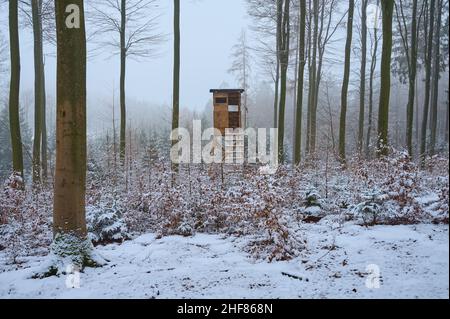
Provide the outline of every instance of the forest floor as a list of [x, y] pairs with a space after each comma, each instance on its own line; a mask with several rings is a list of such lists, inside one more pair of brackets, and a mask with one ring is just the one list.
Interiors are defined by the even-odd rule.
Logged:
[[[299, 256], [289, 261], [275, 261], [270, 263], [252, 258], [241, 248], [251, 240], [247, 237], [226, 237], [218, 235], [197, 234], [191, 237], [170, 236], [159, 239], [153, 234], [146, 234], [121, 244], [100, 245], [95, 249], [109, 262], [102, 268], [89, 268], [79, 275], [79, 288], [67, 288], [67, 283], [73, 282], [73, 277], [65, 276], [36, 279], [30, 279], [48, 257], [32, 257], [15, 269], [7, 266], [0, 251], [0, 298], [449, 298], [449, 226], [429, 224], [363, 227], [352, 223], [346, 223], [340, 227], [333, 227], [326, 218], [316, 224], [302, 224], [308, 249]], [[379, 268], [380, 287], [374, 288], [366, 285], [369, 277], [376, 273], [371, 265]]]

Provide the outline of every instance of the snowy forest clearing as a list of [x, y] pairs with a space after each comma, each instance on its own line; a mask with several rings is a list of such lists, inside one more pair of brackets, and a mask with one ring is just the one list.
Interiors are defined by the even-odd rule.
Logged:
[[[0, 298], [148, 298], [449, 298], [449, 130], [450, 94], [448, 90], [449, 52], [449, 1], [439, 0], [348, 0], [253, 0], [203, 1], [194, 5], [187, 1], [131, 0], [8, 0], [8, 11], [0, 10], [0, 23], [8, 20], [9, 42], [5, 41], [0, 30], [0, 79], [9, 70], [10, 80], [0, 82], [0, 142]], [[112, 63], [102, 64], [107, 55], [116, 56]], [[162, 59], [147, 65], [143, 59]]]
[[[143, 235], [131, 241], [96, 248], [110, 262], [102, 268], [87, 268], [80, 276], [80, 288], [66, 288], [67, 276], [54, 277], [38, 280], [29, 278], [40, 266], [42, 258], [32, 257], [19, 271], [6, 271], [0, 274], [0, 298], [224, 298], [449, 298], [449, 225], [376, 226], [367, 228], [349, 223], [342, 228], [332, 230], [325, 220], [317, 224], [304, 224], [309, 249], [290, 261], [268, 262], [255, 260], [239, 249], [249, 238], [223, 237], [219, 235], [198, 234], [192, 237], [171, 236], [158, 239], [152, 234]], [[366, 267], [374, 263], [380, 267], [380, 289], [370, 289], [366, 287], [367, 274]]]

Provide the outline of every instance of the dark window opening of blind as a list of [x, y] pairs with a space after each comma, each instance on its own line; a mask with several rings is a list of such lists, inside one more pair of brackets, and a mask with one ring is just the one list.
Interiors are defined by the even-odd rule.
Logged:
[[226, 104], [227, 102], [227, 98], [216, 98], [215, 101], [216, 104]]
[[239, 97], [230, 97], [229, 100], [229, 105], [239, 105]]

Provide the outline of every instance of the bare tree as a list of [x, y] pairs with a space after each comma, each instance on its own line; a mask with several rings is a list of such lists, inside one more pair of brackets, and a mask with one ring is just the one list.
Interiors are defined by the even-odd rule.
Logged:
[[[173, 99], [172, 122], [172, 132], [179, 128], [179, 111], [180, 79], [180, 16], [180, 0], [174, 0], [174, 56], [173, 79]], [[173, 171], [178, 171], [178, 165], [172, 164]], [[172, 146], [177, 143], [178, 137], [172, 140]]]
[[362, 152], [364, 133], [364, 128], [365, 108], [366, 78], [367, 44], [367, 12], [368, 0], [361, 0], [361, 30], [360, 34], [361, 40], [361, 57], [360, 80], [359, 96], [360, 98], [359, 120], [358, 139], [358, 150], [360, 156]]
[[317, 66], [314, 78], [315, 78], [315, 85], [313, 90], [314, 96], [312, 102], [311, 113], [310, 137], [310, 149], [311, 153], [314, 153], [316, 147], [317, 131], [317, 115], [319, 100], [320, 84], [321, 84], [325, 54], [327, 45], [332, 42], [333, 36], [341, 24], [347, 13], [343, 14], [336, 24], [332, 25], [334, 15], [338, 1], [336, 0], [321, 0], [320, 8], [319, 23], [317, 41]]
[[341, 95], [341, 111], [340, 116], [339, 139], [339, 152], [340, 160], [345, 161], [346, 155], [345, 146], [346, 124], [347, 102], [348, 89], [350, 73], [350, 62], [351, 46], [352, 38], [353, 20], [354, 4], [354, 0], [349, 0], [349, 6], [347, 24], [347, 36], [345, 52], [345, 59], [344, 74]]
[[259, 56], [263, 67], [263, 71], [269, 75], [274, 84], [273, 118], [273, 127], [278, 127], [278, 111], [280, 79], [280, 66], [278, 56], [279, 43], [278, 39], [280, 27], [277, 11], [277, 0], [247, 0], [247, 12], [253, 21], [252, 30], [257, 34], [256, 43], [253, 49]]
[[377, 0], [377, 4], [376, 8], [374, 25], [373, 28], [373, 33], [371, 36], [372, 41], [371, 46], [371, 62], [369, 80], [369, 97], [368, 122], [365, 149], [365, 153], [367, 159], [370, 155], [370, 150], [371, 136], [373, 124], [373, 107], [374, 103], [373, 99], [374, 91], [374, 80], [377, 62], [378, 44], [380, 39], [378, 33], [378, 24], [379, 14], [378, 10], [379, 4], [379, 0]]
[[436, 146], [437, 128], [438, 106], [439, 83], [440, 71], [440, 44], [442, 16], [443, 6], [443, 0], [437, 0], [435, 13], [433, 11], [437, 18], [435, 29], [433, 44], [433, 58], [432, 81], [431, 103], [430, 122], [430, 155], [434, 155]]
[[289, 52], [290, 32], [290, 0], [277, 0], [277, 8], [279, 23], [281, 26], [279, 33], [278, 32], [279, 44], [278, 56], [280, 67], [280, 99], [279, 106], [278, 129], [278, 153], [280, 164], [284, 161], [284, 133], [285, 114], [287, 83], [287, 71], [289, 63], [289, 58], [290, 50]]
[[[404, 6], [404, 2], [401, 0], [397, 3], [395, 3], [396, 18], [398, 26], [399, 33], [401, 37], [403, 49], [405, 53], [408, 73], [408, 82], [409, 88], [408, 92], [407, 113], [406, 138], [407, 146], [409, 155], [413, 157], [413, 145], [412, 141], [413, 131], [414, 105], [415, 91], [417, 68], [417, 18], [418, 20], [417, 12], [418, 0], [413, 0], [412, 5], [412, 13], [410, 20], [406, 17]], [[411, 28], [409, 32], [407, 23], [411, 20]]]
[[233, 46], [231, 56], [233, 60], [229, 72], [235, 75], [238, 82], [242, 89], [246, 90], [243, 95], [244, 123], [244, 127], [247, 127], [248, 123], [248, 100], [249, 80], [251, 69], [251, 55], [250, 48], [248, 45], [247, 36], [245, 30], [242, 31], [237, 43]]
[[391, 74], [391, 64], [392, 42], [392, 25], [394, 1], [392, 0], [386, 0], [381, 2], [382, 13], [383, 39], [381, 65], [381, 81], [379, 105], [378, 120], [378, 156], [388, 155], [388, 134], [389, 112], [390, 96]]
[[421, 161], [421, 165], [423, 165], [425, 160], [426, 152], [427, 131], [430, 100], [431, 80], [432, 51], [433, 45], [434, 16], [435, 6], [435, 0], [431, 0], [428, 7], [428, 1], [426, 0], [426, 8], [428, 11], [428, 24], [425, 24], [425, 28], [424, 32], [426, 37], [425, 64], [425, 82], [424, 103], [422, 120], [421, 129], [420, 152]]
[[11, 76], [10, 81], [9, 106], [10, 131], [11, 137], [12, 154], [13, 162], [13, 174], [19, 174], [23, 179], [23, 167], [24, 169], [23, 159], [22, 142], [20, 126], [19, 102], [20, 84], [20, 74], [21, 70], [20, 59], [19, 31], [18, 18], [18, 0], [9, 0], [9, 24], [10, 46], [10, 58], [11, 62], [10, 67]]
[[45, 70], [44, 41], [55, 46], [55, 39], [54, 0], [30, 0], [29, 1], [22, 0], [21, 12], [23, 17], [25, 27], [32, 29], [33, 33], [34, 43], [35, 86], [34, 90], [35, 98], [35, 128], [33, 144], [33, 184], [35, 185], [40, 182], [45, 183], [48, 175], [47, 154], [47, 136], [46, 113]]
[[156, 31], [158, 15], [154, 13], [156, 0], [96, 0], [91, 3], [92, 11], [91, 15], [92, 19], [92, 23], [95, 29], [94, 36], [99, 35], [101, 39], [97, 41], [101, 48], [107, 49], [112, 49], [112, 55], [120, 55], [120, 143], [119, 152], [122, 166], [125, 160], [126, 140], [126, 68], [127, 58], [132, 58], [137, 59], [149, 57], [155, 55], [155, 46], [165, 39], [163, 35]]
[[300, 0], [300, 4], [299, 13], [300, 16], [299, 21], [299, 26], [298, 33], [299, 35], [298, 64], [299, 62], [297, 79], [298, 79], [296, 100], [296, 108], [294, 146], [294, 164], [299, 166], [301, 159], [302, 119], [303, 107], [304, 71], [306, 62], [305, 57], [305, 41], [306, 19], [306, 0]]

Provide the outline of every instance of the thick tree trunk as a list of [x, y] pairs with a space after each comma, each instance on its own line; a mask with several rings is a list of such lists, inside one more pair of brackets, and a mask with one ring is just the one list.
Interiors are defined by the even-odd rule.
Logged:
[[34, 68], [35, 75], [34, 93], [35, 97], [34, 120], [33, 161], [33, 183], [36, 187], [41, 181], [41, 154], [42, 132], [42, 121], [44, 97], [43, 78], [43, 54], [42, 31], [42, 23], [41, 16], [42, 4], [41, 0], [31, 0], [34, 43]]
[[20, 60], [19, 33], [18, 28], [18, 0], [9, 0], [9, 27], [10, 45], [11, 73], [9, 99], [9, 114], [13, 167], [13, 174], [19, 174], [23, 179], [23, 158], [22, 143], [20, 125], [19, 97], [20, 89], [20, 69], [21, 71]]
[[[85, 203], [86, 159], [86, 46], [84, 20], [84, 9], [82, 0], [55, 0], [57, 35], [57, 111], [56, 144], [56, 162], [54, 196], [53, 224], [55, 239], [60, 235], [69, 235], [82, 239], [86, 238]], [[74, 5], [78, 6], [80, 13], [80, 28], [68, 28], [66, 24], [66, 9]]]
[[126, 68], [126, 8], [126, 0], [121, 0], [121, 11], [120, 46], [120, 116], [120, 131], [119, 152], [120, 160], [122, 167], [125, 163], [126, 143], [126, 94], [125, 90]]
[[295, 125], [295, 133], [294, 162], [295, 165], [299, 165], [301, 160], [302, 130], [303, 97], [304, 76], [305, 62], [305, 41], [306, 19], [306, 0], [300, 0], [300, 10], [299, 33], [299, 64], [298, 73], [297, 96], [296, 112]]
[[359, 104], [359, 118], [358, 141], [358, 151], [360, 156], [362, 155], [364, 132], [365, 107], [366, 75], [367, 46], [367, 12], [368, 0], [362, 0], [361, 5], [361, 58], [360, 81]]
[[434, 16], [435, 0], [431, 0], [430, 5], [428, 9], [428, 15], [429, 23], [425, 32], [427, 39], [426, 47], [425, 70], [425, 85], [423, 114], [422, 119], [421, 132], [420, 151], [421, 165], [423, 166], [426, 154], [427, 131], [428, 123], [428, 119], [430, 99], [431, 69], [432, 54], [433, 38], [434, 20]]
[[[174, 58], [173, 81], [173, 102], [172, 125], [172, 130], [178, 129], [179, 125], [179, 100], [180, 78], [180, 0], [174, 0]], [[178, 170], [178, 165], [172, 164], [172, 169], [177, 172]], [[176, 144], [178, 141], [173, 139], [172, 145]]]
[[349, 84], [350, 70], [350, 65], [352, 36], [353, 22], [354, 4], [354, 0], [350, 0], [349, 5], [347, 25], [347, 34], [345, 52], [345, 61], [343, 82], [341, 94], [341, 109], [340, 118], [339, 141], [339, 156], [341, 161], [345, 161], [346, 155], [345, 146], [346, 124], [347, 102], [348, 88]]
[[378, 140], [377, 144], [378, 148], [378, 156], [383, 156], [388, 154], [388, 134], [389, 112], [390, 95], [391, 75], [391, 64], [392, 42], [392, 24], [394, 0], [386, 0], [381, 2], [382, 12], [383, 43], [382, 47], [381, 68], [381, 80], [378, 117]]
[[417, 0], [413, 0], [412, 16], [411, 27], [411, 41], [410, 48], [409, 75], [409, 89], [408, 93], [407, 116], [407, 129], [406, 136], [408, 152], [411, 158], [413, 155], [413, 128], [414, 110], [415, 88], [416, 83], [417, 63]]
[[434, 155], [435, 152], [437, 133], [438, 99], [439, 89], [440, 62], [440, 36], [442, 13], [442, 8], [443, 0], [438, 0], [436, 4], [436, 9], [435, 13], [437, 17], [436, 25], [434, 29], [433, 58], [432, 82], [431, 103], [431, 109], [430, 128], [431, 132], [430, 137], [430, 155]]

